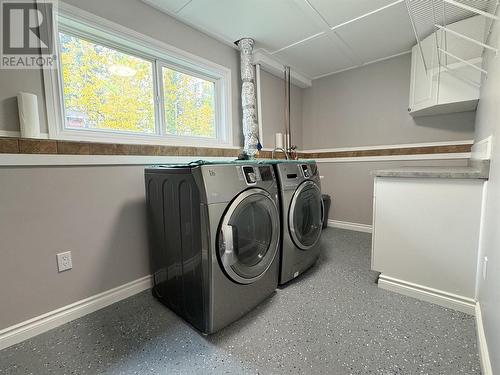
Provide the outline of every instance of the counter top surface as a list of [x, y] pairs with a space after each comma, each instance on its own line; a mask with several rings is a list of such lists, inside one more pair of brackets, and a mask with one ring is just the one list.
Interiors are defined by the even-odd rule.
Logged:
[[489, 177], [489, 161], [470, 161], [469, 166], [459, 167], [443, 167], [435, 166], [403, 167], [388, 169], [373, 171], [372, 174], [378, 177], [392, 177], [415, 178], [436, 178], [459, 179], [482, 179], [487, 180]]

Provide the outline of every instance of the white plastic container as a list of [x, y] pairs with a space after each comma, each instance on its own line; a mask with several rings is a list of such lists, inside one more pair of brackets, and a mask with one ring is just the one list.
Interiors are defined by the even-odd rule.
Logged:
[[38, 100], [36, 95], [30, 93], [20, 92], [17, 97], [18, 102], [18, 106], [20, 125], [20, 132], [22, 138], [40, 138], [40, 125], [38, 107]]

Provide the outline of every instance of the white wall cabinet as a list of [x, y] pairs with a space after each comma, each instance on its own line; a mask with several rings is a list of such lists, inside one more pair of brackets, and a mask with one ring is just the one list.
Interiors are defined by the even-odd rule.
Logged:
[[379, 287], [391, 290], [469, 313], [474, 312], [477, 261], [482, 195], [484, 180], [475, 179], [376, 177], [374, 193], [374, 210], [372, 256], [372, 269], [381, 273], [379, 280]]
[[[482, 65], [482, 47], [442, 30], [438, 30], [421, 41], [422, 53], [418, 45], [412, 47], [410, 97], [409, 112], [413, 117], [458, 112], [471, 111], [476, 109], [479, 98], [482, 75], [480, 71], [440, 51], [438, 47], [447, 52], [479, 67]], [[483, 40], [486, 23], [483, 16], [476, 16], [446, 26], [452, 30], [478, 40]]]

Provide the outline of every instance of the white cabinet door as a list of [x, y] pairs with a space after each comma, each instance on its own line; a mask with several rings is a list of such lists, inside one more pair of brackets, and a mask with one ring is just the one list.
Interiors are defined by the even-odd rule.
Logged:
[[410, 101], [409, 111], [412, 112], [436, 105], [438, 98], [438, 90], [439, 70], [437, 62], [437, 55], [436, 40], [433, 36], [421, 41], [423, 56], [418, 45], [412, 48], [411, 70]]

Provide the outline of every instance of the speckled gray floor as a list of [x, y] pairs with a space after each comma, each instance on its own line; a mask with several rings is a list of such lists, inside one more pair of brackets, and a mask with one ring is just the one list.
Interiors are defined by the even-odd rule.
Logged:
[[203, 337], [153, 298], [149, 292], [142, 293], [0, 352], [0, 374], [256, 374], [450, 374], [480, 374], [473, 317], [380, 289], [373, 283], [374, 274], [369, 271], [370, 235], [334, 229], [326, 229], [323, 238], [323, 253], [317, 265], [295, 282], [280, 290], [247, 316], [213, 336]]

